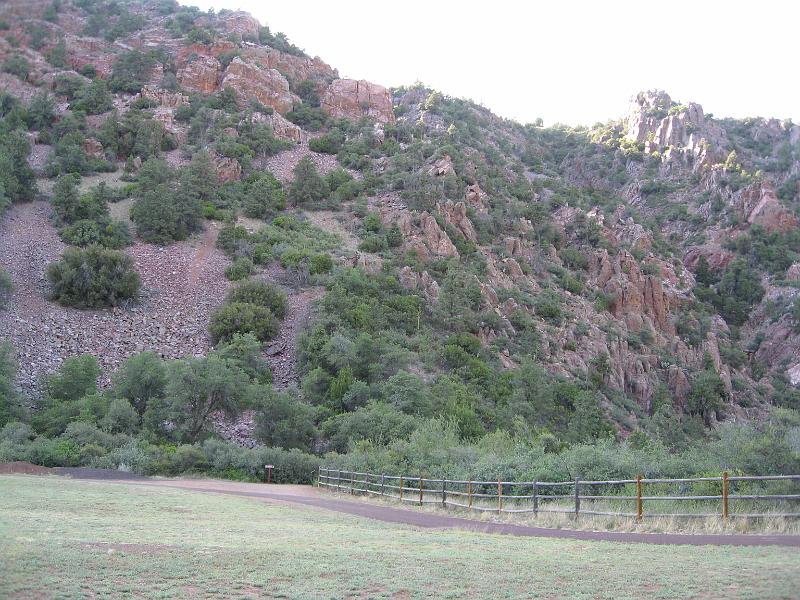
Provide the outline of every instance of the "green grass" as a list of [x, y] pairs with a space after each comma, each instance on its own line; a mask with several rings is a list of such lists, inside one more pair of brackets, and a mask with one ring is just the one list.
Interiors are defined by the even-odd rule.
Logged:
[[363, 597], [396, 598], [421, 597], [456, 598], [472, 597], [655, 598], [692, 597], [795, 598], [800, 580], [800, 553], [784, 548], [678, 547], [524, 538], [453, 531], [420, 530], [344, 515], [236, 497], [141, 486], [74, 481], [55, 477], [1, 476], [0, 487], [0, 597], [206, 597], [244, 598], [249, 597], [322, 598]]

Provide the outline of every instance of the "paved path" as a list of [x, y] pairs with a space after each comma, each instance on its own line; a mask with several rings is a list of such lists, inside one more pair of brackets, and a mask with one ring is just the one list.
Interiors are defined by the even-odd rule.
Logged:
[[434, 529], [457, 529], [486, 533], [533, 537], [556, 538], [592, 541], [605, 541], [629, 543], [645, 543], [663, 545], [715, 545], [800, 547], [800, 535], [726, 534], [685, 534], [587, 531], [545, 528], [505, 523], [486, 522], [438, 514], [420, 510], [389, 507], [366, 502], [345, 500], [309, 486], [249, 484], [216, 480], [160, 480], [152, 479], [144, 481], [127, 481], [123, 483], [184, 489], [199, 492], [227, 494], [252, 498], [272, 502], [282, 502], [349, 514], [381, 521]]

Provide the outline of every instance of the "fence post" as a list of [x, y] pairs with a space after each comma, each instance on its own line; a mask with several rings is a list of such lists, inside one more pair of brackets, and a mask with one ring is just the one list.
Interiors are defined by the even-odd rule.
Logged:
[[533, 483], [533, 508], [534, 516], [538, 516], [538, 484], [535, 480]]
[[468, 482], [468, 509], [472, 510], [471, 509], [472, 505], [472, 482], [471, 477]]
[[354, 477], [355, 473], [354, 472], [350, 472], [350, 494], [354, 496]]
[[380, 494], [381, 496], [385, 496], [385, 474], [381, 474], [381, 481]]
[[422, 506], [423, 504], [423, 480], [422, 475], [420, 475], [419, 480], [419, 505]]
[[446, 506], [447, 497], [446, 484], [446, 480], [442, 478], [442, 505], [444, 509]]
[[579, 479], [576, 478], [575, 483], [575, 518], [577, 519], [579, 515], [580, 506], [580, 502], [579, 489], [580, 491], [579, 483]]
[[337, 469], [337, 492], [340, 492], [341, 480], [341, 469]]
[[636, 504], [637, 522], [641, 522], [643, 514], [642, 495], [642, 478], [641, 474], [638, 474], [636, 480], [636, 495], [637, 493]]
[[502, 488], [502, 484], [500, 480], [498, 480], [498, 513], [502, 513], [502, 493], [503, 489]]
[[318, 477], [317, 479], [316, 486], [319, 490], [320, 486], [321, 478], [321, 467], [322, 466], [318, 467]]
[[399, 498], [402, 503], [403, 498], [403, 494], [404, 480], [403, 476], [401, 475], [399, 479], [399, 487], [400, 489], [399, 494]]
[[722, 480], [722, 489], [723, 511], [723, 519], [727, 521], [729, 514], [729, 487], [728, 472], [724, 470]]

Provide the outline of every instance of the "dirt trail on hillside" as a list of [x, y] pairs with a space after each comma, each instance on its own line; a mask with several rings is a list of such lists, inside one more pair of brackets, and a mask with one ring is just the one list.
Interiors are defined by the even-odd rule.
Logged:
[[[246, 497], [269, 502], [280, 502], [343, 513], [385, 522], [400, 524], [429, 529], [455, 529], [483, 533], [519, 536], [630, 543], [644, 543], [662, 545], [715, 545], [800, 547], [800, 535], [724, 534], [658, 534], [627, 532], [609, 532], [554, 529], [521, 525], [480, 521], [431, 513], [419, 510], [389, 507], [364, 502], [344, 500], [310, 486], [253, 484], [215, 480], [146, 480], [135, 484], [179, 489], [198, 492], [224, 494]], [[127, 480], [119, 483], [133, 483]]]

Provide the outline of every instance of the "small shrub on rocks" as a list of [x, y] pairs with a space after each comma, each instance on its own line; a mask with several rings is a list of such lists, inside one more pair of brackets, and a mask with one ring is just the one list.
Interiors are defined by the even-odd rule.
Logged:
[[229, 291], [227, 297], [227, 302], [236, 302], [253, 304], [264, 307], [269, 308], [275, 316], [281, 319], [285, 317], [288, 305], [286, 295], [274, 286], [260, 280], [254, 279], [244, 282]]
[[130, 257], [121, 252], [107, 249], [95, 245], [84, 249], [67, 248], [60, 261], [49, 265], [47, 275], [52, 287], [51, 298], [63, 305], [81, 308], [97, 308], [117, 305], [126, 300], [135, 299], [138, 295], [141, 282]]
[[274, 338], [278, 331], [279, 321], [269, 308], [264, 307], [253, 304], [240, 302], [231, 302], [223, 305], [213, 314], [209, 327], [209, 331], [215, 344], [232, 338], [235, 333], [252, 333], [260, 342], [265, 342]]

